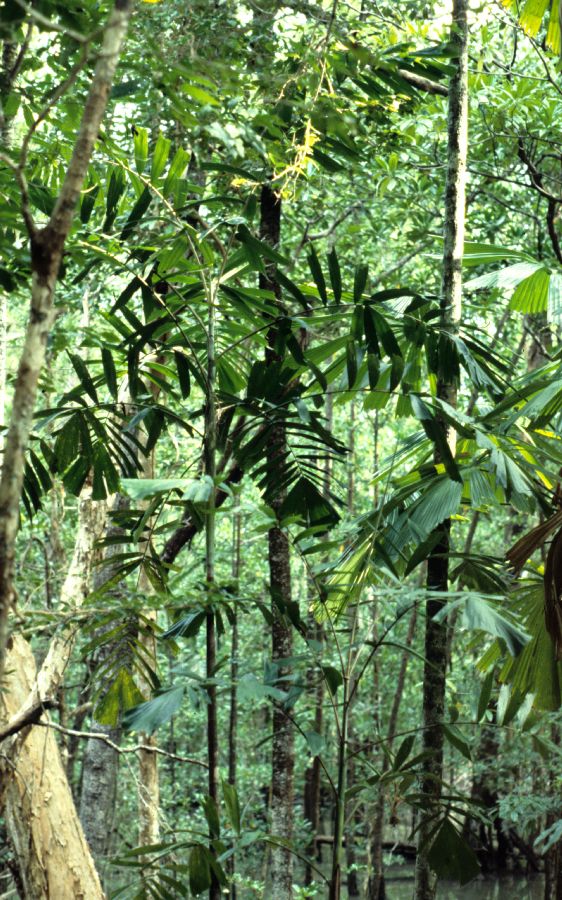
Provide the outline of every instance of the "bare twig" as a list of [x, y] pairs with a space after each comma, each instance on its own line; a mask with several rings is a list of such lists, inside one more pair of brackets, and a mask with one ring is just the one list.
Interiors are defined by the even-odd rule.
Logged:
[[190, 757], [181, 756], [151, 745], [143, 744], [139, 744], [133, 747], [121, 747], [104, 734], [96, 732], [84, 732], [64, 727], [54, 722], [45, 722], [37, 721], [35, 724], [53, 729], [64, 735], [87, 739], [99, 740], [106, 744], [119, 754], [125, 754], [136, 753], [142, 751], [149, 753], [155, 753], [177, 761], [191, 764], [207, 768], [207, 763]]

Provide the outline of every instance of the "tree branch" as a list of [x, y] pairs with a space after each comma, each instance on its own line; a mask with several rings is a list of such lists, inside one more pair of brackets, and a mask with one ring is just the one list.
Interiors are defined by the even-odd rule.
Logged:
[[181, 756], [170, 752], [149, 744], [139, 744], [133, 747], [121, 747], [104, 734], [96, 732], [84, 732], [67, 728], [53, 722], [44, 722], [38, 721], [34, 724], [53, 729], [64, 735], [87, 739], [99, 740], [106, 744], [119, 754], [137, 753], [141, 750], [148, 753], [154, 753], [177, 761], [191, 764], [206, 768], [208, 764], [194, 758]]
[[21, 731], [27, 727], [36, 724], [40, 724], [40, 719], [43, 714], [50, 709], [57, 708], [59, 704], [56, 700], [46, 699], [35, 704], [12, 719], [8, 725], [0, 730], [0, 744], [9, 737]]

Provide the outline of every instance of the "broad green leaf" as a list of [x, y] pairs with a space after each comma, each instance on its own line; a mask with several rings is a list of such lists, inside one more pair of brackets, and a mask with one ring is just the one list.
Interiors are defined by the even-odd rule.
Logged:
[[407, 735], [400, 745], [394, 759], [392, 768], [395, 771], [399, 770], [409, 757], [415, 742], [415, 735]]
[[209, 828], [209, 834], [212, 839], [216, 839], [220, 837], [220, 821], [217, 806], [214, 800], [209, 795], [205, 795], [203, 802], [203, 807], [205, 815]]
[[458, 728], [453, 725], [443, 725], [443, 731], [446, 738], [467, 760], [471, 761], [472, 757], [470, 746]]
[[136, 169], [140, 174], [144, 171], [148, 157], [148, 132], [146, 128], [133, 126], [134, 140], [134, 153]]
[[446, 818], [442, 823], [432, 843], [428, 853], [428, 861], [430, 866], [439, 878], [455, 880], [462, 885], [466, 884], [478, 875], [480, 870], [476, 856], [473, 850], [465, 841], [451, 822]]
[[499, 613], [489, 601], [478, 595], [466, 592], [462, 597], [447, 605], [437, 618], [441, 621], [452, 609], [459, 608], [463, 611], [462, 626], [469, 629], [481, 630], [504, 641], [509, 652], [512, 656], [516, 656], [522, 652], [529, 641], [529, 635]]
[[547, 310], [549, 289], [550, 274], [545, 268], [539, 268], [529, 277], [520, 282], [515, 289], [510, 300], [510, 309], [527, 314], [535, 314], [543, 312]]
[[132, 712], [144, 699], [131, 674], [127, 668], [121, 667], [101, 700], [96, 704], [95, 717], [100, 724], [111, 726], [117, 725], [123, 716], [124, 723], [127, 712]]
[[239, 836], [241, 831], [241, 814], [238, 793], [236, 787], [223, 779], [222, 784], [223, 796], [229, 820], [234, 832]]
[[161, 176], [165, 168], [169, 155], [172, 142], [161, 134], [159, 134], [157, 139], [152, 158], [151, 171], [151, 181], [154, 182]]
[[304, 736], [306, 740], [312, 756], [319, 756], [325, 749], [326, 742], [324, 736], [315, 731], [309, 730], [304, 732]]
[[189, 883], [191, 891], [196, 897], [208, 890], [211, 884], [211, 870], [209, 856], [209, 852], [206, 847], [196, 844], [191, 850], [189, 858]]
[[138, 479], [122, 478], [121, 483], [123, 491], [134, 500], [143, 500], [157, 496], [159, 494], [174, 490], [178, 490], [185, 491], [190, 483], [189, 479], [176, 478], [168, 479]]
[[332, 696], [335, 696], [338, 689], [343, 683], [343, 678], [341, 672], [333, 666], [326, 665], [321, 667], [325, 680]]
[[191, 157], [191, 153], [179, 147], [173, 158], [163, 185], [162, 190], [164, 197], [168, 197], [175, 189], [177, 180], [183, 177], [189, 163]]
[[136, 706], [126, 712], [123, 718], [123, 726], [126, 731], [146, 732], [151, 735], [159, 726], [169, 721], [178, 710], [183, 700], [185, 688], [181, 686], [161, 691], [151, 699]]

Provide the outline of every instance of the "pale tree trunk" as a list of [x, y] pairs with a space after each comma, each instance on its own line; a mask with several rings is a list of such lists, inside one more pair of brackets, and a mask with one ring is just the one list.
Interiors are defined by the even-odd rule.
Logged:
[[[13, 637], [8, 648], [6, 688], [0, 694], [4, 716], [9, 723], [0, 733], [3, 758], [0, 768], [0, 782], [3, 786], [0, 804], [16, 859], [19, 875], [28, 898], [96, 898], [104, 895], [78, 818], [56, 741], [50, 730], [24, 725], [45, 716], [42, 708], [51, 706], [69, 660], [74, 641], [75, 628], [69, 627], [53, 639], [39, 674], [29, 644], [21, 637]], [[60, 605], [79, 607], [88, 592], [95, 541], [99, 534], [104, 507], [86, 496], [80, 499], [77, 537], [72, 560], [60, 594]]]
[[[26, 453], [35, 407], [39, 377], [45, 363], [47, 340], [55, 319], [54, 295], [65, 243], [71, 228], [74, 214], [108, 100], [114, 75], [132, 11], [132, 0], [117, 0], [103, 35], [102, 44], [85, 106], [80, 128], [61, 191], [47, 225], [38, 230], [32, 219], [23, 168], [19, 166], [14, 170], [22, 192], [22, 212], [30, 235], [32, 270], [32, 287], [30, 312], [17, 374], [9, 426], [6, 437], [0, 483], [0, 681], [3, 676], [8, 635], [8, 615], [14, 599], [15, 548]], [[13, 165], [4, 154], [0, 159], [4, 164]]]
[[[160, 839], [160, 825], [159, 821], [160, 805], [160, 792], [157, 754], [141, 748], [138, 755], [139, 767], [139, 831], [138, 844], [143, 847], [158, 843]], [[147, 656], [156, 663], [156, 639], [155, 632], [148, 632], [148, 622], [156, 622], [156, 610], [145, 611], [143, 616], [144, 622], [138, 636], [139, 643], [145, 648]], [[138, 583], [138, 590], [141, 595], [150, 596], [154, 590], [142, 566]], [[149, 479], [154, 478], [154, 468], [155, 458], [153, 450], [143, 461], [143, 477]], [[156, 736], [141, 732], [140, 743], [147, 747], [156, 746]], [[139, 685], [141, 692], [150, 698], [152, 687], [147, 680]], [[145, 528], [151, 529], [151, 522], [147, 522]], [[144, 551], [148, 552], [148, 541], [144, 546]]]
[[[293, 726], [282, 704], [274, 701], [272, 717], [272, 764], [270, 798], [270, 831], [274, 839], [291, 842], [293, 834], [294, 756], [294, 739]], [[268, 531], [268, 554], [273, 623], [272, 628], [272, 662], [290, 657], [292, 653], [292, 636], [291, 627], [283, 611], [291, 601], [291, 581], [290, 548], [287, 534], [276, 525]], [[273, 900], [292, 900], [293, 862], [291, 852], [283, 847], [273, 846], [270, 851], [266, 883], [266, 895]], [[260, 237], [275, 247], [280, 241], [281, 201], [268, 184], [262, 187], [261, 204]], [[284, 425], [280, 421], [271, 428], [267, 451], [267, 458], [270, 471], [274, 472], [286, 455], [286, 438]], [[280, 305], [280, 288], [275, 276], [275, 268], [270, 265], [266, 276], [260, 275], [260, 288], [274, 292]], [[278, 358], [275, 350], [276, 338], [275, 328], [270, 330], [266, 360], [271, 364]], [[284, 491], [279, 491], [270, 503], [277, 516], [284, 500]], [[289, 674], [288, 666], [278, 663], [278, 677], [282, 679]], [[277, 686], [288, 689], [290, 684], [280, 681]]]
[[[102, 900], [103, 891], [78, 818], [54, 734], [50, 730], [31, 726], [29, 733], [25, 735], [16, 757], [2, 767], [2, 781], [5, 786], [2, 798], [7, 829], [16, 859], [25, 897], [31, 900], [49, 898], [58, 900]], [[35, 661], [28, 643], [22, 637], [14, 637], [10, 650], [3, 704], [7, 716], [15, 716], [31, 691], [36, 677]]]
[[[90, 847], [103, 878], [105, 874], [106, 858], [109, 852], [112, 834], [117, 792], [119, 753], [103, 740], [89, 737], [84, 750], [80, 796], [80, 819]], [[116, 574], [117, 568], [113, 558], [120, 550], [119, 543], [111, 543], [106, 547], [103, 564], [98, 565], [94, 578], [94, 590], [99, 591], [105, 582]], [[95, 711], [88, 731], [107, 737], [115, 744], [119, 745], [121, 738], [121, 724], [107, 725], [96, 722]], [[100, 645], [89, 664], [91, 682], [95, 677], [96, 669], [102, 668], [104, 661], [116, 650], [112, 641]], [[104, 537], [106, 540], [118, 538], [123, 533], [120, 527], [107, 521]], [[117, 494], [113, 502], [113, 512], [127, 508], [128, 500]]]
[[[415, 900], [434, 900], [437, 881], [428, 864], [428, 852], [440, 800], [443, 775], [443, 737], [442, 722], [444, 713], [447, 652], [447, 622], [436, 623], [435, 618], [446, 602], [434, 593], [447, 591], [449, 582], [448, 561], [450, 542], [450, 518], [439, 527], [439, 541], [428, 559], [427, 586], [435, 595], [426, 602], [425, 655], [423, 693], [423, 751], [428, 754], [420, 784], [421, 806], [415, 877]], [[466, 161], [467, 157], [468, 105], [467, 75], [468, 67], [468, 0], [454, 0], [451, 39], [458, 52], [456, 68], [449, 87], [448, 140], [448, 165], [445, 198], [444, 241], [440, 323], [443, 330], [453, 332], [458, 328], [461, 314], [462, 284], [462, 260], [464, 240]], [[437, 395], [452, 406], [456, 405], [456, 385], [441, 376], [438, 380]], [[453, 455], [455, 449], [454, 434], [442, 420]], [[436, 450], [434, 458], [436, 464], [443, 462]]]

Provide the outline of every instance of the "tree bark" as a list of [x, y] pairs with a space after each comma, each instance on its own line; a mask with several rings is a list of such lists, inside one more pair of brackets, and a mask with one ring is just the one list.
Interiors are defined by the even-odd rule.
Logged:
[[22, 196], [22, 208], [30, 236], [32, 268], [32, 287], [30, 312], [16, 379], [10, 421], [6, 437], [0, 481], [0, 682], [4, 673], [8, 628], [8, 617], [14, 598], [15, 545], [19, 522], [19, 511], [23, 482], [25, 459], [32, 423], [40, 374], [45, 362], [47, 340], [56, 317], [54, 294], [65, 243], [71, 228], [75, 209], [106, 108], [116, 68], [132, 11], [132, 0], [118, 0], [109, 18], [86, 102], [80, 128], [61, 191], [47, 225], [41, 229], [35, 228], [26, 196]]
[[[425, 653], [423, 695], [423, 750], [428, 755], [420, 786], [421, 808], [415, 876], [415, 900], [432, 900], [435, 896], [436, 880], [428, 864], [428, 852], [439, 806], [443, 773], [443, 738], [442, 723], [444, 710], [447, 651], [447, 623], [436, 623], [435, 617], [446, 601], [437, 595], [448, 590], [448, 558], [450, 543], [450, 519], [439, 525], [439, 541], [427, 560], [427, 588], [435, 594], [426, 602]], [[464, 237], [468, 107], [467, 73], [468, 51], [468, 0], [454, 0], [451, 39], [458, 52], [458, 62], [449, 87], [448, 132], [448, 165], [445, 198], [444, 240], [440, 325], [444, 331], [455, 332], [460, 321], [462, 288], [462, 261]], [[437, 386], [437, 395], [452, 406], [456, 405], [456, 384], [441, 374]], [[452, 453], [455, 448], [454, 433], [442, 422]], [[442, 463], [440, 454], [435, 450], [434, 459], [436, 464]]]
[[[383, 852], [385, 809], [385, 791], [383, 785], [379, 785], [375, 810], [372, 826], [369, 830], [368, 841], [368, 864], [369, 874], [366, 890], [366, 900], [386, 900], [386, 892], [383, 865]], [[391, 750], [396, 734], [399, 712], [404, 690], [407, 668], [410, 654], [409, 649], [412, 645], [415, 633], [417, 618], [417, 607], [413, 607], [405, 643], [406, 648], [402, 654], [398, 676], [387, 729], [387, 747]], [[386, 773], [390, 767], [389, 758], [385, 755], [382, 767], [382, 774]]]
[[[294, 737], [293, 728], [282, 703], [274, 701], [272, 719], [272, 765], [270, 799], [270, 829], [272, 836], [291, 843], [293, 832], [294, 754]], [[278, 687], [288, 690], [288, 683], [282, 681], [289, 673], [288, 666], [276, 662], [292, 655], [292, 629], [283, 612], [291, 601], [290, 547], [287, 534], [277, 525], [268, 531], [268, 555], [272, 609], [272, 663], [278, 665]], [[284, 847], [273, 846], [270, 852], [265, 893], [274, 900], [292, 900], [293, 863], [291, 852]], [[280, 243], [281, 200], [266, 183], [261, 192], [260, 238], [275, 247]], [[267, 453], [267, 460], [270, 471], [274, 472], [287, 453], [285, 429], [281, 421], [271, 427]], [[276, 279], [274, 266], [269, 265], [266, 275], [260, 275], [260, 288], [274, 292], [280, 306], [280, 286]], [[271, 364], [279, 358], [276, 349], [276, 328], [269, 331], [266, 360]], [[284, 491], [278, 491], [270, 503], [277, 517], [285, 497]]]
[[[113, 747], [98, 739], [90, 738], [86, 744], [83, 756], [80, 801], [80, 817], [89, 845], [104, 878], [107, 859], [110, 847], [116, 802], [119, 755]], [[97, 567], [94, 579], [94, 589], [99, 590], [117, 571], [111, 558], [120, 552], [119, 543], [112, 543], [105, 550], [104, 562]], [[94, 682], [96, 670], [100, 669], [107, 658], [115, 652], [114, 644], [110, 642], [100, 644], [90, 662], [90, 678]], [[107, 736], [114, 744], [119, 744], [121, 739], [121, 725], [105, 725], [96, 721], [94, 712], [89, 731]], [[123, 530], [109, 521], [106, 526], [105, 539], [118, 538]], [[124, 508], [129, 501], [117, 494], [113, 506], [114, 511]], [[110, 623], [105, 630], [112, 628]]]
[[[3, 790], [1, 799], [8, 833], [15, 855], [25, 897], [60, 900], [102, 900], [104, 896], [96, 869], [78, 818], [54, 734], [51, 730], [32, 727], [27, 733], [20, 733], [24, 738], [17, 754], [3, 760], [0, 773]], [[36, 678], [35, 662], [29, 645], [22, 637], [12, 637], [6, 679], [6, 689], [0, 696], [4, 712], [9, 717], [15, 716], [33, 689]]]

